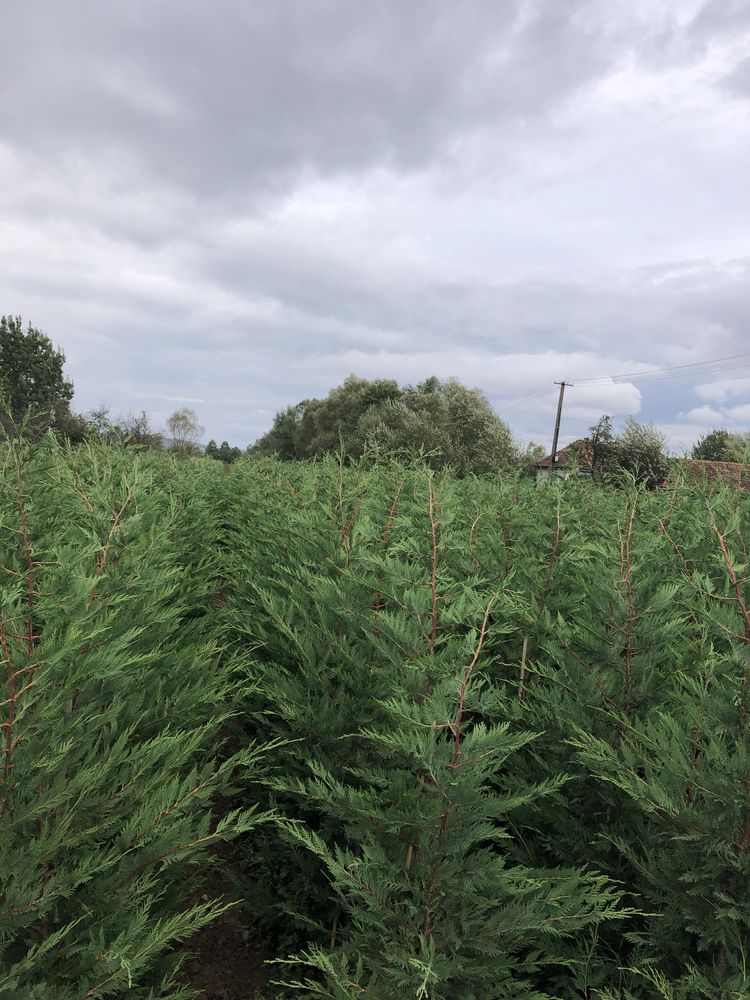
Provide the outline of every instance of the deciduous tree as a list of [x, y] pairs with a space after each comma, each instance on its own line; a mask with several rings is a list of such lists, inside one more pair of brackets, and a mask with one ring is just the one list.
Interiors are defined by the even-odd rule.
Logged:
[[29, 324], [24, 331], [20, 316], [1, 316], [0, 321], [0, 427], [6, 434], [13, 433], [18, 423], [27, 418], [26, 428], [38, 432], [56, 421], [62, 421], [69, 413], [69, 404], [73, 394], [73, 384], [62, 375], [65, 356], [43, 332]]
[[208, 443], [205, 450], [206, 456], [228, 464], [232, 463], [238, 459], [242, 453], [240, 448], [230, 446], [226, 440], [222, 441], [220, 447], [213, 438]]
[[623, 432], [617, 439], [617, 459], [620, 467], [631, 473], [637, 481], [651, 488], [663, 481], [668, 471], [668, 462], [665, 455], [666, 440], [663, 434], [652, 424], [642, 424], [632, 418], [627, 419]]
[[733, 433], [724, 428], [713, 430], [699, 438], [692, 450], [692, 457], [699, 460], [731, 462], [750, 462], [750, 434]]
[[257, 455], [275, 454], [284, 459], [317, 457], [343, 448], [347, 455], [357, 458], [370, 450], [395, 457], [421, 452], [434, 468], [450, 465], [460, 474], [492, 472], [516, 462], [517, 450], [508, 427], [494, 412], [485, 396], [478, 389], [470, 389], [453, 379], [442, 381], [433, 376], [420, 384], [402, 389], [392, 380], [366, 380], [352, 375], [322, 400], [307, 400], [279, 412], [270, 431], [254, 445], [250, 452]]
[[604, 415], [589, 429], [592, 454], [592, 468], [595, 474], [610, 476], [621, 470], [627, 471], [638, 482], [652, 488], [664, 480], [669, 464], [666, 455], [666, 441], [664, 435], [652, 424], [642, 424], [631, 417], [626, 421], [623, 431], [618, 435], [614, 434], [612, 416]]
[[194, 410], [185, 407], [177, 410], [168, 418], [167, 424], [171, 437], [171, 448], [178, 454], [185, 456], [196, 454], [198, 450], [198, 441], [204, 429], [200, 424], [197, 415]]

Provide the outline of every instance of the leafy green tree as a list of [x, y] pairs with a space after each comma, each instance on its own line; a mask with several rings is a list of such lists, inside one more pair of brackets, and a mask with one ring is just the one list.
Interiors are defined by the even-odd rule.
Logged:
[[716, 461], [730, 461], [730, 447], [731, 435], [725, 428], [713, 430], [707, 434], [700, 437], [692, 449], [692, 457], [699, 460]]
[[734, 433], [722, 428], [713, 430], [699, 439], [692, 449], [692, 457], [699, 460], [729, 462], [750, 462], [750, 433]]
[[733, 443], [733, 459], [731, 460], [746, 464], [750, 464], [750, 430], [732, 435]]
[[104, 402], [97, 407], [86, 412], [83, 416], [87, 426], [89, 435], [92, 439], [106, 441], [112, 433], [113, 427], [113, 423], [110, 415], [109, 408]]
[[282, 460], [300, 459], [306, 457], [305, 452], [306, 445], [302, 438], [302, 427], [304, 416], [310, 406], [318, 401], [305, 400], [287, 407], [276, 414], [271, 429], [252, 445], [248, 446], [247, 451], [249, 455], [256, 457], [275, 455]]
[[663, 434], [651, 424], [641, 424], [632, 417], [627, 420], [623, 431], [617, 438], [617, 459], [619, 466], [633, 475], [636, 481], [652, 488], [660, 484], [667, 475], [669, 464], [665, 454], [666, 440]]
[[391, 380], [378, 380], [370, 381], [350, 374], [341, 386], [334, 389], [322, 401], [313, 401], [314, 405], [307, 408], [311, 419], [303, 420], [302, 428], [309, 436], [304, 446], [310, 457], [336, 451], [343, 445], [345, 453], [355, 455], [361, 450], [357, 427], [360, 417], [369, 409], [390, 400], [399, 399], [400, 391], [396, 382]]
[[468, 389], [455, 380], [442, 381], [433, 377], [418, 386], [406, 389], [399, 400], [370, 408], [359, 421], [360, 451], [369, 446], [389, 454], [405, 454], [421, 450], [427, 453], [429, 464], [437, 468], [450, 464], [459, 474], [491, 472], [511, 465], [517, 458], [517, 450], [507, 425], [499, 419], [482, 393], [475, 389]]
[[446, 421], [451, 434], [453, 449], [451, 464], [459, 474], [470, 473], [488, 473], [509, 467], [517, 461], [518, 450], [508, 425], [495, 414], [488, 400], [480, 390], [467, 388], [454, 378], [441, 383], [437, 391], [445, 401]]
[[120, 417], [113, 423], [110, 440], [125, 447], [137, 447], [150, 450], [159, 450], [162, 446], [162, 435], [152, 427], [150, 415], [143, 410], [137, 413], [129, 413]]
[[665, 452], [666, 442], [664, 435], [652, 424], [642, 424], [631, 417], [626, 421], [623, 431], [618, 435], [614, 434], [612, 417], [604, 414], [590, 429], [589, 442], [591, 446], [593, 472], [601, 476], [610, 476], [624, 469], [638, 482], [652, 488], [664, 481], [670, 466]]
[[150, 415], [144, 409], [138, 413], [128, 413], [114, 419], [110, 417], [109, 409], [104, 403], [78, 418], [83, 421], [85, 428], [84, 436], [85, 440], [111, 444], [123, 447], [135, 447], [144, 450], [159, 450], [162, 446], [162, 435], [152, 428]]
[[311, 458], [338, 451], [342, 444], [346, 453], [352, 455], [358, 450], [357, 424], [360, 418], [370, 407], [387, 400], [400, 398], [400, 391], [396, 382], [391, 380], [378, 380], [370, 381], [351, 375], [323, 399], [304, 400], [277, 413], [272, 428], [247, 451], [256, 457], [275, 455], [285, 460]]
[[52, 426], [57, 436], [74, 444], [81, 444], [90, 439], [90, 429], [85, 416], [71, 410], [67, 403], [60, 403], [55, 408]]
[[215, 440], [211, 439], [208, 443], [205, 450], [206, 456], [230, 465], [240, 457], [242, 453], [240, 448], [231, 446], [225, 439], [219, 447]]
[[590, 434], [592, 471], [596, 474], [601, 475], [613, 472], [618, 465], [617, 444], [613, 431], [613, 418], [609, 415], [602, 415], [596, 423], [589, 428]]
[[51, 339], [30, 324], [23, 330], [21, 317], [0, 316], [0, 426], [6, 434], [13, 433], [15, 426], [28, 416], [27, 429], [37, 431], [67, 417], [74, 386], [63, 376], [64, 353], [53, 346]]
[[517, 450], [508, 427], [493, 411], [487, 399], [477, 389], [468, 389], [453, 379], [442, 381], [433, 377], [416, 386], [402, 389], [392, 380], [369, 381], [352, 375], [323, 399], [305, 401], [278, 413], [272, 429], [254, 445], [250, 452], [259, 456], [275, 454], [284, 459], [317, 457], [343, 448], [348, 456], [357, 458], [370, 451], [393, 456], [402, 456], [422, 452], [433, 467], [452, 466], [459, 474], [491, 472], [510, 465], [517, 460]]
[[175, 453], [184, 457], [199, 454], [198, 441], [203, 431], [195, 411], [190, 408], [184, 407], [173, 412], [166, 422], [171, 436], [171, 448]]
[[545, 457], [547, 452], [544, 446], [531, 441], [526, 444], [519, 452], [518, 459], [520, 467], [526, 472], [533, 472], [535, 463]]
[[411, 405], [404, 397], [387, 401], [366, 411], [358, 421], [356, 450], [359, 454], [369, 451], [384, 455], [404, 457], [420, 452], [426, 455], [428, 463], [438, 467], [446, 464], [452, 452], [450, 437], [444, 424], [436, 418], [435, 408], [428, 405]]

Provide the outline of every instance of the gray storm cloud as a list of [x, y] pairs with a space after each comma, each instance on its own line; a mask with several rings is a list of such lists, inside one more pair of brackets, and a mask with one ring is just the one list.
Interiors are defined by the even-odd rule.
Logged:
[[[21, 313], [65, 347], [80, 409], [108, 400], [115, 412], [146, 407], [163, 423], [175, 400], [194, 399], [207, 435], [247, 443], [267, 428], [275, 408], [326, 391], [352, 371], [413, 381], [431, 374], [454, 375], [483, 389], [520, 437], [547, 440], [554, 406], [553, 381], [629, 372], [739, 354], [746, 347], [750, 281], [749, 188], [745, 174], [750, 157], [750, 9], [745, 2], [569, 2], [468, 0], [459, 6], [430, 0], [359, 5], [340, 0], [277, 0], [273, 3], [115, 0], [107, 4], [33, 0], [3, 9], [4, 57], [0, 66], [0, 312]], [[720, 417], [729, 427], [749, 422], [750, 384], [739, 370], [732, 388], [716, 388], [734, 375], [648, 384], [610, 382], [570, 391], [564, 433], [575, 438], [603, 411], [662, 423], [679, 450]], [[523, 402], [542, 383], [552, 391]]]

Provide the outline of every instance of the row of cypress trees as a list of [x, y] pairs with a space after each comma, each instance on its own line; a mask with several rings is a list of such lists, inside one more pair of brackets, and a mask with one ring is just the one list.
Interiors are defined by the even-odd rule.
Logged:
[[694, 998], [748, 996], [750, 815], [748, 537], [750, 506], [743, 493], [681, 486], [649, 494], [628, 483], [611, 490], [575, 481], [539, 489], [518, 481], [465, 480], [395, 465], [357, 471], [330, 461], [315, 468], [260, 464], [226, 481], [233, 509], [225, 627], [248, 676], [259, 685], [246, 705], [248, 733], [287, 739], [263, 803], [285, 817], [252, 861], [261, 880], [272, 861], [284, 877], [262, 909], [265, 920], [296, 921], [306, 945], [279, 980], [309, 996]]
[[15, 1000], [86, 1000], [99, 997], [184, 998], [193, 994], [178, 982], [179, 944], [221, 911], [221, 904], [192, 894], [194, 875], [212, 843], [252, 828], [262, 818], [252, 809], [214, 816], [212, 798], [229, 794], [263, 766], [252, 744], [231, 756], [221, 752], [221, 734], [232, 699], [212, 602], [219, 573], [218, 526], [212, 513], [210, 468], [189, 480], [170, 459], [151, 460], [106, 447], [65, 451], [50, 439], [32, 449], [20, 441], [0, 448], [0, 980], [0, 997]]
[[608, 490], [581, 480], [536, 487], [518, 479], [464, 479], [392, 462], [360, 469], [329, 459], [316, 463], [239, 462], [226, 477], [214, 462], [187, 463], [100, 447], [67, 451], [49, 440], [31, 450], [19, 443], [0, 452], [0, 649], [0, 998], [189, 997], [177, 974], [184, 941], [221, 908], [195, 898], [194, 881], [216, 840], [237, 836], [238, 890], [267, 949], [285, 960], [275, 967], [279, 996], [414, 998], [730, 998], [750, 994], [750, 743], [750, 595], [747, 544], [750, 504], [743, 493], [680, 485], [649, 494], [626, 482]]

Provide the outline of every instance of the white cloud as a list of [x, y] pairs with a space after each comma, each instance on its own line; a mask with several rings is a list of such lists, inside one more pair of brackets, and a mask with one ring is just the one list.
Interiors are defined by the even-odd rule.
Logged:
[[722, 412], [706, 405], [691, 409], [687, 412], [678, 414], [684, 420], [702, 425], [713, 422], [714, 424], [719, 423], [724, 420], [724, 416]]
[[731, 422], [741, 422], [747, 424], [750, 420], [750, 403], [734, 406], [725, 411]]
[[[726, 22], [703, 0], [554, 4], [467, 0], [468, 12], [441, 3], [356, 5], [331, 0], [315, 11], [299, 4], [299, 32], [291, 32], [280, 6], [220, 3], [210, 10], [194, 0], [156, 5], [146, 29], [129, 2], [116, 0], [102, 9], [45, 0], [45, 33], [25, 5], [16, 5], [7, 28], [16, 41], [0, 67], [6, 99], [0, 105], [0, 311], [22, 314], [64, 347], [81, 409], [108, 397], [117, 412], [136, 398], [162, 420], [169, 402], [195, 402], [209, 435], [245, 443], [266, 429], [276, 408], [327, 391], [349, 373], [411, 381], [454, 375], [483, 389], [520, 436], [548, 441], [556, 403], [554, 382], [641, 371], [737, 354], [744, 349], [750, 298], [750, 185], [750, 101], [724, 81], [735, 73], [748, 39], [750, 8]], [[750, 401], [750, 379], [732, 376], [709, 381], [580, 383], [566, 392], [562, 437], [577, 438], [603, 413], [657, 421], [678, 444], [713, 424], [741, 425]]]
[[718, 403], [724, 403], [733, 397], [744, 395], [750, 396], [750, 378], [725, 378], [696, 386], [694, 391], [699, 398]]

